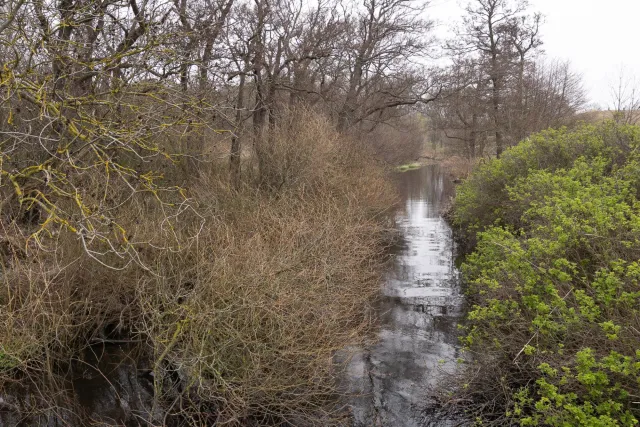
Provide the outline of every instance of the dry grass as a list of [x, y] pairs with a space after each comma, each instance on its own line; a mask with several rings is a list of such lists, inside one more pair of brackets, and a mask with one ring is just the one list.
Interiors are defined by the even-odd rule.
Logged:
[[478, 163], [484, 160], [481, 158], [470, 159], [467, 157], [456, 154], [455, 150], [449, 150], [442, 148], [439, 150], [435, 150], [430, 146], [423, 150], [420, 156], [421, 163], [437, 163], [444, 169], [445, 169], [452, 180], [457, 181], [466, 179]]
[[465, 157], [457, 156], [451, 156], [441, 160], [439, 163], [443, 169], [444, 168], [454, 181], [463, 180], [467, 178], [477, 164], [483, 160], [481, 159], [469, 159]]
[[610, 120], [617, 120], [624, 123], [635, 124], [640, 121], [640, 111], [635, 111], [627, 110], [619, 112], [611, 110], [592, 110], [576, 114], [576, 115], [573, 121], [576, 123], [584, 122], [589, 123], [601, 123]]
[[[225, 165], [213, 164], [187, 192], [198, 209], [184, 212], [172, 222], [163, 222], [163, 212], [143, 197], [119, 205], [117, 214], [140, 261], [118, 271], [90, 260], [74, 236], [61, 231], [50, 251], [31, 252], [26, 259], [19, 243], [26, 232], [16, 221], [4, 223], [0, 307], [0, 389], [11, 394], [17, 378], [27, 385], [31, 397], [16, 401], [16, 408], [85, 424], [100, 414], [59, 415], [67, 410], [76, 410], [74, 394], [64, 390], [69, 388], [70, 367], [92, 343], [117, 339], [132, 341], [153, 375], [154, 398], [147, 412], [135, 416], [160, 426], [173, 419], [179, 425], [211, 425], [214, 421], [230, 425], [280, 424], [286, 419], [296, 425], [326, 425], [340, 422], [342, 414], [337, 411], [334, 352], [367, 338], [373, 321], [370, 302], [377, 294], [386, 211], [393, 202], [385, 176], [364, 148], [333, 133], [328, 123], [306, 111], [283, 119], [263, 160], [268, 167], [257, 188], [252, 172], [238, 191], [229, 188]], [[120, 264], [115, 254], [110, 266]]]

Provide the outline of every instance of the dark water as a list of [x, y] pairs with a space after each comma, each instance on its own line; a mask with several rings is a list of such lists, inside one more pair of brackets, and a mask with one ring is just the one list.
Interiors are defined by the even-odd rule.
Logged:
[[149, 375], [151, 371], [148, 359], [140, 356], [133, 345], [125, 344], [102, 344], [89, 345], [81, 354], [70, 362], [60, 391], [54, 396], [31, 386], [29, 381], [8, 385], [0, 394], [0, 426], [39, 427], [102, 426], [123, 426], [130, 427], [159, 425], [164, 421], [161, 413], [153, 412], [153, 378]]
[[447, 421], [434, 422], [429, 414], [433, 404], [433, 388], [440, 381], [446, 381], [446, 373], [455, 369], [459, 351], [457, 336], [457, 322], [461, 318], [463, 301], [459, 284], [459, 274], [454, 263], [455, 251], [451, 229], [440, 214], [440, 210], [453, 193], [452, 184], [436, 164], [400, 174], [400, 189], [403, 201], [396, 214], [397, 224], [405, 240], [405, 245], [396, 252], [392, 268], [386, 277], [381, 305], [381, 328], [378, 342], [370, 348], [356, 353], [347, 369], [349, 389], [355, 395], [351, 404], [355, 427], [384, 426], [403, 427], [433, 425], [449, 425]]

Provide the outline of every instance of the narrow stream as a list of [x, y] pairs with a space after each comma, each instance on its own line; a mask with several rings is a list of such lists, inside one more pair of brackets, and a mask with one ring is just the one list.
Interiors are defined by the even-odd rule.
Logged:
[[403, 201], [396, 213], [397, 224], [406, 242], [397, 252], [391, 268], [386, 277], [380, 309], [381, 323], [378, 342], [373, 346], [356, 354], [348, 366], [347, 381], [354, 397], [351, 404], [354, 426], [406, 427], [449, 424], [443, 420], [433, 424], [428, 411], [433, 406], [432, 389], [440, 380], [446, 380], [445, 372], [454, 370], [459, 353], [457, 334], [457, 323], [463, 313], [458, 271], [454, 263], [455, 249], [451, 229], [439, 212], [453, 193], [453, 185], [436, 164], [400, 174], [400, 189]]

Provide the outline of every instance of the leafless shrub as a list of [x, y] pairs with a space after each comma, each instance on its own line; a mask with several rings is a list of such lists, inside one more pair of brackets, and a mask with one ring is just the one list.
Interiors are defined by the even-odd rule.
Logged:
[[613, 115], [613, 119], [617, 122], [627, 124], [637, 124], [640, 120], [640, 96], [638, 83], [636, 77], [628, 74], [624, 67], [621, 67], [618, 74], [617, 81], [611, 86], [611, 93], [613, 104], [609, 109]]
[[[179, 418], [194, 423], [222, 422], [233, 425], [289, 420], [298, 425], [325, 425], [341, 422], [343, 414], [337, 410], [333, 352], [367, 338], [374, 319], [369, 303], [377, 295], [385, 211], [393, 202], [383, 170], [375, 167], [365, 146], [342, 137], [326, 126], [326, 121], [304, 111], [285, 120], [272, 132], [273, 150], [269, 155], [270, 191], [258, 191], [250, 174], [239, 190], [231, 187], [224, 173], [206, 169], [200, 180], [184, 192], [197, 203], [192, 215], [187, 213], [169, 228], [163, 225], [166, 212], [143, 197], [121, 203], [115, 212], [139, 261], [116, 270], [118, 254], [106, 255], [104, 267], [89, 256], [73, 233], [60, 232], [46, 249], [23, 254], [21, 227], [14, 221], [4, 221], [2, 289], [0, 296], [0, 366], [5, 392], [15, 377], [26, 378], [38, 391], [39, 413], [60, 419], [52, 408], [69, 411], [86, 420], [98, 416], [74, 405], [74, 396], [64, 391], [70, 370], [88, 347], [96, 343], [128, 341], [152, 374], [153, 400], [140, 416], [149, 422], [168, 423]], [[179, 245], [166, 246], [168, 232]]]

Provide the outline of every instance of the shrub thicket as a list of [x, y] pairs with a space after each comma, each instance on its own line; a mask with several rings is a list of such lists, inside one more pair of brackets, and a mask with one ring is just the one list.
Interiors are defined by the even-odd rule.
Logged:
[[[57, 211], [25, 219], [28, 203], [13, 196], [2, 205], [0, 316], [0, 392], [9, 406], [0, 415], [0, 422], [46, 425], [56, 422], [77, 425], [214, 425], [276, 425], [286, 420], [298, 425], [328, 425], [338, 421], [334, 352], [367, 337], [373, 316], [369, 305], [377, 291], [386, 211], [393, 202], [384, 173], [375, 163], [366, 149], [338, 135], [326, 121], [307, 111], [286, 119], [273, 133], [262, 182], [255, 178], [248, 155], [243, 184], [231, 189], [225, 166], [214, 162], [199, 162], [199, 178], [168, 162], [165, 175], [154, 175], [158, 188], [174, 188], [181, 196], [175, 200], [157, 199], [157, 192], [121, 191], [103, 175], [86, 170], [84, 178], [73, 176], [78, 202], [76, 209], [84, 209], [85, 220], [66, 207], [71, 197], [68, 192], [48, 191], [46, 199]], [[121, 359], [116, 364], [137, 366], [129, 378], [116, 368], [106, 371], [98, 369], [109, 345], [125, 346], [135, 360]], [[26, 162], [39, 162], [17, 147], [7, 158], [2, 177], [16, 176], [22, 189], [43, 188], [57, 181], [31, 181], [9, 169], [9, 161], [21, 157]], [[103, 376], [105, 390], [96, 392], [103, 408], [77, 404], [83, 399], [70, 389]], [[108, 237], [98, 246], [85, 246], [92, 234], [79, 235], [75, 224], [89, 224], [88, 220], [97, 220]], [[141, 177], [154, 163], [139, 163], [128, 172]], [[141, 383], [137, 376], [144, 374], [150, 390], [126, 386], [125, 382]], [[7, 195], [15, 191], [9, 179], [3, 179], [1, 190]], [[105, 415], [104, 406], [118, 409]], [[93, 202], [99, 197], [108, 208]]]
[[640, 255], [640, 127], [618, 125], [610, 122], [595, 126], [586, 125], [575, 130], [551, 130], [532, 136], [497, 159], [481, 165], [460, 188], [455, 203], [455, 223], [477, 242], [474, 250], [464, 262], [463, 271], [472, 304], [465, 327], [464, 343], [472, 355], [456, 396], [469, 399], [468, 412], [471, 417], [489, 425], [618, 426], [636, 426], [640, 417]]

